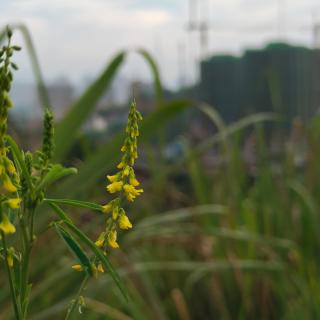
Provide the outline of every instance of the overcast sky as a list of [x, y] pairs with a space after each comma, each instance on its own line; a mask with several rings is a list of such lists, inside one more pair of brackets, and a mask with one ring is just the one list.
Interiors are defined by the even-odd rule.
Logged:
[[[14, 0], [0, 0], [0, 25], [21, 22], [25, 23], [32, 34], [46, 80], [52, 81], [63, 76], [78, 84], [98, 73], [113, 55], [122, 49], [141, 47], [147, 49], [153, 54], [161, 68], [161, 73], [164, 83], [170, 87], [176, 87], [182, 81], [191, 81], [196, 75], [196, 60], [201, 53], [199, 46], [199, 34], [195, 31], [189, 34], [186, 30], [188, 19], [188, 0]], [[194, 13], [196, 21], [206, 19], [210, 28], [208, 34], [208, 54], [229, 53], [239, 54], [246, 48], [258, 48], [270, 41], [282, 38], [292, 43], [312, 46], [313, 42], [312, 25], [313, 21], [320, 20], [320, 0], [206, 0], [198, 0], [199, 5]], [[140, 57], [131, 54], [121, 72], [127, 79], [150, 79], [149, 71]], [[16, 77], [21, 80], [31, 80], [32, 76], [25, 51], [16, 58], [21, 70]], [[23, 45], [22, 39], [17, 35], [15, 42]]]

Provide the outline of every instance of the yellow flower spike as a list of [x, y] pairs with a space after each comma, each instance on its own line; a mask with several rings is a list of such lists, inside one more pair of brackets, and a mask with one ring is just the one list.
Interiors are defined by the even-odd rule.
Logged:
[[16, 232], [16, 229], [14, 225], [9, 221], [8, 217], [4, 214], [3, 214], [1, 223], [0, 224], [0, 230], [1, 230], [6, 234], [12, 234]]
[[71, 268], [76, 271], [80, 272], [84, 270], [83, 269], [82, 265], [78, 264], [75, 264], [74, 266], [73, 264]]
[[123, 182], [121, 181], [117, 181], [112, 183], [107, 186], [107, 190], [111, 193], [114, 193], [118, 191], [121, 191], [123, 186]]
[[119, 225], [120, 229], [127, 230], [127, 229], [131, 229], [132, 227], [132, 225], [128, 217], [124, 214], [120, 216], [119, 221]]
[[132, 224], [122, 207], [126, 197], [126, 199], [131, 202], [144, 191], [141, 189], [136, 189], [140, 184], [138, 180], [136, 179], [133, 166], [138, 155], [137, 152], [137, 138], [139, 135], [139, 130], [138, 121], [141, 120], [141, 116], [137, 110], [135, 100], [130, 107], [127, 125], [125, 131], [126, 136], [120, 152], [123, 152], [121, 161], [117, 166], [119, 172], [112, 176], [107, 176], [108, 181], [111, 181], [106, 188], [111, 193], [119, 192], [119, 195], [110, 202], [102, 207], [102, 211], [106, 213], [112, 213], [112, 219], [107, 219], [107, 228], [108, 232], [104, 237], [105, 243], [106, 241], [111, 248], [119, 248], [119, 244], [117, 242], [117, 231], [120, 229], [126, 230], [132, 228]]
[[11, 181], [9, 177], [6, 175], [4, 175], [3, 186], [8, 192], [12, 193], [17, 192], [17, 189]]
[[107, 175], [107, 179], [111, 182], [116, 182], [118, 179], [118, 175]]
[[5, 173], [5, 169], [3, 165], [0, 165], [0, 175], [4, 174]]
[[20, 204], [22, 200], [21, 198], [13, 198], [6, 201], [6, 202], [9, 206], [10, 208], [14, 209], [18, 209], [20, 206]]
[[108, 235], [108, 244], [111, 246], [109, 247], [115, 248], [113, 249], [119, 248], [119, 244], [117, 242], [117, 232], [114, 228], [113, 231], [112, 229]]

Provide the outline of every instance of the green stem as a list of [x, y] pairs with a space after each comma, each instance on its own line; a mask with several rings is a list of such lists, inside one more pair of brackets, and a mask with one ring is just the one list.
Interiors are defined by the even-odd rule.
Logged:
[[28, 276], [29, 272], [29, 268], [30, 248], [27, 248], [27, 250], [24, 255], [23, 260], [23, 262], [21, 266], [21, 301], [22, 311], [25, 318], [27, 313], [28, 299], [28, 282], [29, 278]]
[[11, 296], [14, 308], [15, 315], [18, 320], [22, 319], [21, 316], [20, 310], [19, 310], [17, 298], [14, 286], [13, 275], [12, 271], [8, 263], [8, 254], [6, 241], [5, 234], [2, 230], [1, 233], [1, 234], [4, 251], [5, 257], [5, 263], [8, 275], [8, 276], [10, 287]]
[[72, 302], [70, 307], [67, 312], [65, 319], [66, 320], [70, 319], [70, 318], [72, 315], [78, 304], [79, 299], [82, 294], [89, 279], [89, 277], [90, 276], [86, 275], [83, 280], [81, 285], [74, 300]]
[[24, 219], [25, 213], [21, 219], [21, 222], [24, 235], [24, 251], [23, 262], [21, 265], [21, 295], [20, 295], [22, 311], [24, 318], [26, 318], [29, 298], [28, 295], [29, 270], [30, 261], [30, 257], [33, 245], [33, 223], [34, 209], [30, 209], [28, 216], [30, 217], [30, 223], [29, 238], [28, 235], [27, 228]]

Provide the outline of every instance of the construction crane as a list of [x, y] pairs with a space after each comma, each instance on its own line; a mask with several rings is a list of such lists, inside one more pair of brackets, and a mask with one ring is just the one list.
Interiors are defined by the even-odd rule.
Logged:
[[320, 49], [320, 23], [316, 23], [315, 25], [314, 23], [313, 30], [313, 42], [314, 48], [319, 49]]
[[[199, 31], [199, 37], [200, 55], [202, 59], [205, 58], [208, 53], [209, 43], [209, 30], [215, 28], [209, 23], [210, 7], [210, 0], [189, 0], [189, 20], [187, 24], [187, 32]], [[286, 8], [286, 4], [285, 0], [277, 0], [277, 33], [279, 39], [284, 37], [286, 20], [285, 17]], [[249, 32], [258, 32], [262, 29], [248, 28], [243, 28], [243, 30], [237, 28], [238, 31]], [[215, 29], [219, 29], [217, 25]]]
[[209, 13], [209, 0], [189, 0], [189, 20], [187, 26], [187, 32], [199, 31], [199, 41], [201, 53], [201, 60], [205, 57], [208, 52], [208, 35], [209, 27], [208, 23]]
[[[186, 27], [186, 31], [190, 34], [190, 42], [188, 46], [196, 62], [196, 70], [198, 69], [199, 61], [204, 60], [210, 54], [209, 49], [209, 33], [224, 33], [233, 32], [250, 34], [269, 33], [276, 33], [278, 40], [285, 40], [288, 31], [293, 31], [293, 28], [288, 28], [286, 18], [286, 12], [287, 0], [277, 0], [275, 10], [276, 8], [276, 22], [268, 26], [261, 21], [260, 25], [248, 26], [239, 25], [239, 26], [212, 24], [210, 20], [210, 4], [212, 0], [189, 0], [188, 5], [188, 21]], [[313, 46], [316, 48], [320, 48], [320, 23], [314, 18], [311, 24], [294, 28], [295, 32], [300, 33], [309, 33], [312, 29], [313, 39]], [[198, 32], [199, 38], [199, 48], [200, 52], [196, 54], [197, 46], [191, 36], [192, 32]], [[179, 55], [181, 58], [183, 49], [179, 45]], [[181, 73], [183, 73], [184, 68], [181, 66]], [[313, 10], [313, 17], [316, 11]], [[180, 79], [184, 79], [183, 74]], [[199, 70], [197, 72], [199, 77]]]

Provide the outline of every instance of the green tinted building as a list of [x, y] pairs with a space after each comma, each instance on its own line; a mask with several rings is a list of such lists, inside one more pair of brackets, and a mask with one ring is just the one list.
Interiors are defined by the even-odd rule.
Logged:
[[298, 47], [280, 43], [273, 43], [261, 50], [248, 50], [241, 57], [225, 56], [215, 56], [201, 63], [201, 79], [199, 89], [199, 94], [201, 99], [216, 107], [227, 123], [250, 113], [274, 111], [279, 113], [289, 119], [298, 116], [305, 120], [310, 119], [317, 111], [320, 106], [320, 50], [313, 50], [302, 47]]

